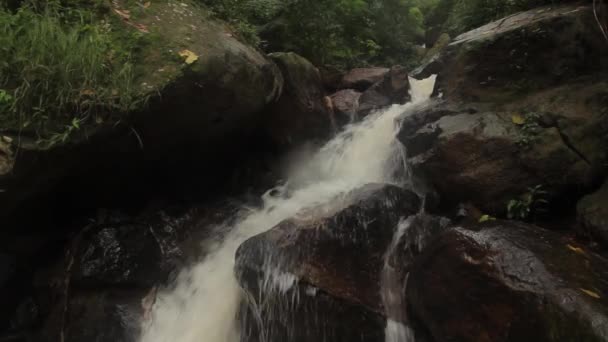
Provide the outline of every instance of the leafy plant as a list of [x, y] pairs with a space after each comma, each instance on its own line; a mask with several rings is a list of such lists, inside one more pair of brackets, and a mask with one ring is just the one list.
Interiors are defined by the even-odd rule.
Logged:
[[14, 98], [8, 93], [3, 89], [0, 89], [0, 114], [3, 114], [8, 112], [12, 106], [14, 101]]
[[519, 198], [510, 200], [507, 205], [507, 215], [509, 219], [527, 220], [535, 213], [541, 212], [545, 210], [544, 206], [545, 206], [549, 203], [546, 199], [548, 192], [542, 189], [542, 185], [538, 185], [533, 187], [528, 188], [528, 192], [524, 194]]
[[519, 147], [525, 149], [529, 149], [534, 142], [538, 139], [538, 135], [542, 128], [539, 123], [541, 116], [539, 113], [533, 112], [528, 112], [522, 117], [518, 115], [513, 116], [512, 120], [515, 124], [520, 126], [520, 134], [516, 142]]

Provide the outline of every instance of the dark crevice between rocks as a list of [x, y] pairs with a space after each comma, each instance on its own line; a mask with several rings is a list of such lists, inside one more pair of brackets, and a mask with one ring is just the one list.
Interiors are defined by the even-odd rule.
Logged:
[[586, 163], [590, 166], [592, 166], [592, 164], [590, 160], [572, 144], [570, 139], [563, 131], [559, 126], [559, 124], [558, 123], [555, 127], [557, 130], [565, 146], [567, 147], [580, 158]]

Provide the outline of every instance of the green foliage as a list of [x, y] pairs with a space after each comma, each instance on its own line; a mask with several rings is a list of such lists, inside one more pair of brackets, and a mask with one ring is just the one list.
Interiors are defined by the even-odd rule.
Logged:
[[479, 218], [478, 222], [481, 223], [492, 221], [494, 221], [497, 219], [491, 215], [485, 214]]
[[507, 215], [509, 219], [527, 220], [534, 214], [545, 210], [544, 206], [545, 206], [549, 203], [546, 199], [548, 192], [543, 190], [541, 184], [534, 187], [528, 188], [528, 192], [524, 194], [519, 198], [510, 200], [507, 205]]
[[439, 0], [221, 0], [200, 0], [219, 17], [230, 22], [242, 39], [250, 43], [258, 44], [268, 52], [283, 51], [293, 51], [305, 57], [318, 65], [330, 65], [342, 67], [371, 64], [413, 64], [417, 61], [414, 46], [420, 43], [424, 35], [423, 20], [429, 5]]
[[72, 134], [77, 128], [76, 122], [97, 122], [103, 113], [128, 111], [140, 104], [134, 83], [135, 75], [133, 54], [136, 50], [136, 35], [125, 37], [124, 33], [112, 32], [108, 23], [98, 19], [92, 9], [64, 7], [59, 2], [49, 2], [42, 8], [26, 4], [14, 12], [0, 8], [0, 88], [4, 90], [0, 94], [0, 124], [3, 129], [30, 130], [37, 134], [41, 141], [57, 141], [56, 134]]
[[541, 116], [539, 113], [533, 112], [529, 112], [525, 114], [523, 123], [520, 127], [520, 133], [518, 138], [517, 143], [519, 147], [526, 150], [531, 148], [531, 145], [538, 139], [538, 135], [541, 129], [542, 129], [539, 123]]
[[568, 1], [566, 0], [441, 0], [432, 10], [427, 17], [426, 24], [440, 31], [454, 35], [464, 32], [517, 12], [526, 10], [541, 6], [555, 4]]

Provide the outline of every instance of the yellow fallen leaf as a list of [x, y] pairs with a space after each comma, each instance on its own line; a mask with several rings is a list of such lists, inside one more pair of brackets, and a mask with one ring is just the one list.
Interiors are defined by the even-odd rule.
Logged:
[[179, 54], [181, 57], [185, 58], [185, 63], [187, 64], [191, 64], [197, 61], [199, 57], [198, 56], [198, 55], [191, 51], [186, 49], [183, 50], [179, 52]]
[[585, 255], [585, 253], [583, 249], [578, 247], [573, 246], [569, 244], [567, 244], [567, 248], [576, 253], [583, 255]]
[[511, 120], [514, 124], [518, 125], [522, 125], [525, 123], [525, 119], [519, 114], [513, 114], [511, 118]]
[[599, 299], [601, 298], [600, 295], [592, 291], [586, 289], [580, 288], [581, 291], [587, 295], [594, 298]]
[[115, 14], [116, 13], [124, 19], [129, 19], [130, 17], [130, 12], [127, 10], [114, 9]]
[[82, 90], [81, 91], [81, 95], [91, 96], [95, 94], [95, 91], [92, 89], [84, 89]]
[[148, 2], [145, 2], [143, 6], [145, 8], [149, 8], [151, 4], [149, 0]]

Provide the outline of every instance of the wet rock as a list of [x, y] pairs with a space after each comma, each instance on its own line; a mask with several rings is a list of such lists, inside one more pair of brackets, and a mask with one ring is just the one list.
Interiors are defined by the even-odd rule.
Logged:
[[236, 274], [241, 285], [248, 294], [249, 309], [262, 317], [261, 327], [252, 320], [248, 330], [266, 333], [267, 341], [305, 341], [325, 339], [336, 341], [383, 341], [385, 321], [380, 292], [380, 274], [384, 262], [383, 257], [402, 218], [417, 213], [421, 202], [415, 194], [391, 185], [371, 184], [335, 199], [330, 207], [320, 207], [303, 211], [291, 219], [286, 220], [267, 232], [250, 239], [240, 246], [236, 258]]
[[506, 17], [456, 37], [438, 56], [413, 73], [414, 78], [425, 78], [432, 74], [439, 74], [435, 93], [441, 93], [447, 98], [456, 98], [477, 101], [504, 101], [528, 92], [567, 82], [583, 74], [591, 74], [601, 70], [607, 70], [608, 51], [605, 47], [605, 41], [596, 24], [591, 6], [563, 5], [535, 9]]
[[578, 219], [582, 226], [585, 232], [604, 244], [608, 243], [608, 182], [606, 182], [598, 191], [583, 198], [579, 201], [577, 208]]
[[409, 80], [407, 71], [402, 66], [393, 66], [388, 73], [385, 74], [382, 80], [378, 82], [364, 92], [359, 100], [358, 116], [363, 117], [373, 111], [395, 104], [405, 104], [410, 100], [409, 87]]
[[44, 334], [37, 338], [41, 341], [47, 342], [62, 340], [75, 342], [98, 341], [111, 341], [124, 342], [136, 340], [139, 333], [140, 324], [144, 311], [141, 300], [146, 294], [140, 291], [109, 289], [93, 293], [80, 292], [76, 293], [71, 293], [69, 299], [61, 306], [56, 306], [43, 327]]
[[118, 226], [94, 227], [87, 231], [79, 242], [74, 258], [74, 266], [72, 277], [74, 282], [100, 286], [101, 284], [127, 286], [151, 286], [162, 280], [166, 280], [168, 268], [162, 263], [167, 262], [164, 249], [157, 239], [156, 233], [153, 229], [144, 225], [128, 224], [116, 225]]
[[476, 231], [457, 227], [441, 234], [423, 253], [415, 262], [408, 280], [407, 296], [410, 310], [416, 319], [420, 320], [436, 341], [605, 341], [608, 336], [608, 303], [606, 295], [608, 288], [608, 264], [605, 259], [555, 233], [533, 226], [512, 222], [495, 221], [486, 224], [470, 227]]
[[331, 98], [334, 110], [334, 114], [338, 125], [342, 126], [346, 124], [354, 122], [356, 118], [356, 114], [359, 106], [359, 100], [361, 93], [355, 90], [349, 89], [341, 90], [331, 95], [330, 98]]
[[294, 53], [274, 53], [269, 56], [279, 67], [285, 80], [283, 93], [276, 103], [267, 110], [265, 128], [269, 133], [275, 143], [281, 147], [294, 147], [310, 140], [327, 138], [332, 131], [331, 113], [325, 102], [325, 95], [319, 72], [308, 60]]
[[604, 106], [608, 98], [606, 83], [587, 80], [564, 85], [523, 96], [516, 101], [504, 104], [488, 103], [472, 103], [462, 104], [453, 100], [437, 103], [438, 99], [429, 107], [402, 119], [398, 138], [406, 147], [409, 163], [416, 174], [425, 179], [439, 194], [443, 203], [451, 205], [462, 202], [470, 202], [486, 212], [500, 215], [505, 213], [507, 203], [528, 193], [529, 189], [539, 185], [547, 192], [545, 200], [550, 200], [553, 205], [571, 205], [578, 194], [596, 184], [606, 173], [606, 162], [608, 155], [604, 147], [608, 142], [608, 117]]
[[354, 89], [361, 92], [366, 90], [373, 85], [384, 79], [384, 78], [390, 69], [386, 68], [375, 67], [373, 68], [356, 68], [351, 70], [344, 75], [340, 88], [343, 89]]
[[335, 92], [341, 89], [342, 80], [345, 74], [344, 71], [328, 66], [320, 68], [320, 72], [323, 85], [327, 93], [331, 93]]

